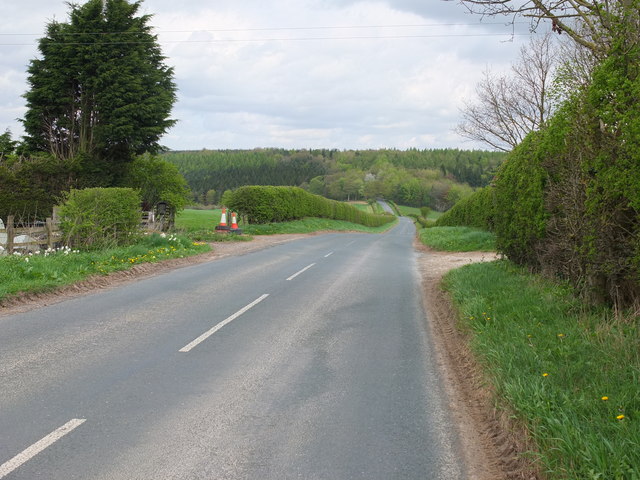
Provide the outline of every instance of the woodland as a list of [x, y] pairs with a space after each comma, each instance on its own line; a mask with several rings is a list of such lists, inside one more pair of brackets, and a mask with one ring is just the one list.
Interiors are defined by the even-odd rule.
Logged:
[[440, 149], [436, 150], [342, 150], [330, 149], [304, 150], [270, 149], [246, 150], [208, 150], [164, 153], [162, 158], [175, 166], [188, 182], [195, 203], [217, 204], [224, 192], [245, 185], [299, 186], [312, 193], [336, 200], [362, 200], [383, 197], [404, 205], [420, 207], [425, 206], [441, 211], [448, 209], [459, 200], [471, 194], [476, 188], [486, 186], [491, 180], [497, 168], [505, 157], [505, 153], [477, 150]]

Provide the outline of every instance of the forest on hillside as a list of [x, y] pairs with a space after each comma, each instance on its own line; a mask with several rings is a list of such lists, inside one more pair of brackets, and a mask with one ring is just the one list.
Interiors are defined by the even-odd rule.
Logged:
[[273, 148], [246, 150], [212, 150], [169, 152], [162, 157], [177, 167], [187, 181], [196, 201], [205, 204], [218, 203], [224, 191], [247, 185], [276, 185], [299, 186], [313, 193], [337, 200], [359, 200], [383, 197], [408, 206], [426, 206], [442, 211], [473, 192], [476, 188], [486, 186], [492, 179], [495, 171], [504, 158], [505, 153], [475, 150], [442, 149], [424, 150], [342, 150], [330, 149], [306, 150], [290, 150]]

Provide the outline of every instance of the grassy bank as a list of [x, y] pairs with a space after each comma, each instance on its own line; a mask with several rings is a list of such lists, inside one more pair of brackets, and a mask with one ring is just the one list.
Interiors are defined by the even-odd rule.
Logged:
[[468, 227], [431, 227], [421, 229], [419, 233], [420, 240], [426, 245], [437, 250], [458, 252], [475, 251], [495, 251], [495, 237], [492, 233], [477, 229]]
[[574, 479], [631, 480], [640, 478], [640, 328], [638, 318], [617, 319], [607, 310], [588, 310], [574, 298], [569, 288], [529, 274], [506, 261], [468, 265], [445, 276], [444, 286], [450, 293], [459, 311], [463, 327], [470, 332], [472, 347], [495, 389], [497, 406], [514, 413], [518, 421], [525, 425], [538, 447], [538, 452], [533, 453], [550, 479]]
[[367, 233], [381, 233], [393, 227], [398, 222], [396, 221], [377, 227], [367, 227], [359, 224], [343, 221], [320, 218], [306, 218], [304, 219], [281, 223], [275, 223], [256, 225], [246, 225], [242, 227], [243, 231], [251, 235], [263, 235], [293, 233], [311, 233], [321, 231], [355, 231]]
[[[203, 241], [235, 241], [250, 240], [252, 235], [262, 235], [296, 233], [311, 233], [319, 231], [357, 231], [369, 233], [379, 233], [387, 230], [393, 226], [395, 222], [378, 227], [366, 227], [357, 223], [319, 218], [308, 218], [288, 222], [261, 224], [243, 224], [238, 218], [239, 226], [243, 231], [243, 236], [229, 235], [215, 235], [215, 226], [219, 224], [222, 210], [191, 210], [187, 209], [180, 213], [176, 219], [176, 229], [195, 239]], [[229, 225], [232, 218], [227, 218]]]
[[19, 292], [35, 293], [44, 292], [80, 281], [91, 275], [104, 275], [115, 271], [126, 270], [137, 264], [155, 262], [172, 258], [180, 258], [211, 250], [207, 244], [201, 244], [183, 236], [155, 234], [145, 238], [135, 245], [98, 251], [82, 252], [64, 248], [54, 251], [48, 251], [30, 255], [13, 255], [0, 257], [0, 301]]

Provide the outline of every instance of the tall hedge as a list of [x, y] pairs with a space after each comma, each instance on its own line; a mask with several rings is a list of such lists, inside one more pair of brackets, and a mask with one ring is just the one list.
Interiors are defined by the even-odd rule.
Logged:
[[459, 201], [450, 209], [438, 218], [434, 225], [439, 226], [468, 226], [490, 231], [494, 231], [495, 204], [494, 198], [495, 194], [494, 190], [491, 186], [487, 186], [478, 190], [471, 195]]
[[[493, 227], [499, 250], [514, 261], [570, 280], [589, 301], [614, 303], [620, 306], [640, 306], [640, 102], [640, 47], [616, 50], [596, 68], [590, 85], [565, 102], [545, 127], [529, 136], [511, 152], [494, 179]], [[458, 206], [441, 221], [463, 221], [469, 224], [482, 220], [478, 210], [483, 194]]]
[[231, 209], [246, 217], [249, 223], [259, 223], [281, 222], [299, 219], [306, 217], [317, 217], [348, 221], [372, 227], [380, 226], [393, 221], [395, 217], [389, 214], [375, 215], [362, 211], [351, 205], [312, 194], [298, 187], [246, 186], [225, 194], [226, 206]]

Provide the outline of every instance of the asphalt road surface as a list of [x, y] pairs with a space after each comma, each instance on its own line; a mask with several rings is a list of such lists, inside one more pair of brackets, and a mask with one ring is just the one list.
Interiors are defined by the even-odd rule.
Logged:
[[415, 231], [411, 222], [402, 218], [398, 226], [385, 235], [333, 234], [314, 236], [249, 254], [188, 267], [18, 315], [0, 317], [0, 479], [88, 480], [247, 479], [435, 479], [452, 480], [466, 478], [427, 331], [412, 243]]

